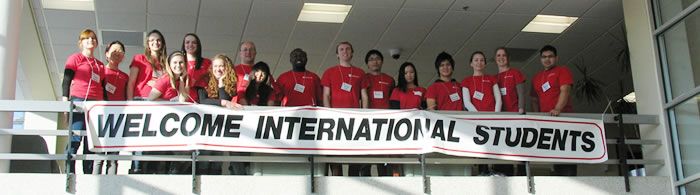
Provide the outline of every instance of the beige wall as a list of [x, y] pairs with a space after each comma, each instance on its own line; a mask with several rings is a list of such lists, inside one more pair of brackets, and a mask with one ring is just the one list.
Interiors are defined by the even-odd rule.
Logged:
[[637, 108], [639, 114], [657, 115], [659, 119], [659, 125], [640, 125], [640, 131], [642, 139], [657, 139], [661, 140], [662, 144], [658, 146], [651, 146], [643, 148], [645, 159], [660, 159], [664, 160], [664, 165], [652, 165], [646, 166], [647, 174], [655, 176], [672, 176], [673, 172], [672, 163], [670, 152], [670, 137], [667, 130], [667, 122], [663, 107], [663, 94], [661, 82], [661, 75], [658, 63], [658, 58], [654, 42], [651, 9], [648, 1], [630, 0], [623, 0], [623, 7], [624, 15], [628, 36], [633, 79], [637, 100]]

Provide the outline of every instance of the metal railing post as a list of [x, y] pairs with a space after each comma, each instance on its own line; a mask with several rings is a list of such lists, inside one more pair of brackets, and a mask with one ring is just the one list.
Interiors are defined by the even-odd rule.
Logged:
[[73, 161], [74, 156], [73, 152], [72, 140], [75, 135], [72, 127], [73, 117], [75, 106], [73, 100], [70, 100], [67, 124], [68, 128], [67, 127], [68, 133], [68, 142], [67, 146], [65, 166], [66, 170], [66, 182], [65, 186], [66, 192], [71, 193], [75, 192], [74, 186], [75, 180], [75, 170], [71, 173], [71, 168], [75, 169], [72, 165], [74, 160]]
[[308, 159], [310, 163], [310, 189], [312, 194], [315, 193], [316, 193], [315, 184], [315, 169], [314, 156], [312, 155], [311, 154], [308, 158]]
[[195, 194], [199, 194], [200, 192], [199, 185], [196, 172], [197, 167], [196, 166], [197, 159], [199, 154], [199, 150], [194, 150], [191, 154], [191, 168], [192, 186], [192, 193]]
[[[629, 167], [627, 163], [627, 153], [626, 148], [624, 127], [622, 114], [621, 110], [618, 110], [618, 116], [615, 117], [619, 128], [619, 135], [617, 147], [618, 147], [619, 165], [620, 174], [624, 177], [625, 191], [630, 193], [631, 187], [630, 189], [629, 172]], [[622, 102], [620, 100], [618, 108], [622, 108]]]
[[430, 185], [430, 181], [428, 177], [427, 176], [426, 169], [426, 165], [425, 154], [420, 154], [420, 159], [419, 157], [421, 167], [421, 171], [423, 183], [423, 188], [424, 194], [430, 194], [431, 192]]
[[535, 194], [534, 179], [534, 178], [531, 172], [530, 162], [529, 161], [525, 161], [525, 168], [527, 181], [528, 189], [528, 193], [533, 194]]

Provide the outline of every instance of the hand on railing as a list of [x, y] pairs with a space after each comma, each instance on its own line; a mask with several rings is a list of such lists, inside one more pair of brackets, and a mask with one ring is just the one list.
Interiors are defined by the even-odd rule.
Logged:
[[[65, 124], [70, 124], [69, 117], [69, 113], [67, 112], [63, 112], [62, 114], [61, 112], [63, 119], [62, 119], [64, 123]], [[60, 98], [62, 99], [60, 100], [65, 101], [69, 101], [69, 98], [64, 96]]]

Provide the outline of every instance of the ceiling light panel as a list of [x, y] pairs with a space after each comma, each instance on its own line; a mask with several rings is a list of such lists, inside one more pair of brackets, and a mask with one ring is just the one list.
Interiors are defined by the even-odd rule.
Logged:
[[297, 21], [308, 22], [336, 23], [343, 23], [352, 6], [353, 5], [333, 4], [311, 3], [305, 3], [298, 17]]
[[68, 10], [89, 11], [95, 11], [94, 6], [94, 1], [92, 0], [41, 0], [42, 5], [44, 9]]
[[577, 17], [560, 16], [550, 15], [537, 15], [531, 22], [522, 29], [523, 32], [527, 32], [550, 33], [560, 33], [565, 30], [579, 18]]

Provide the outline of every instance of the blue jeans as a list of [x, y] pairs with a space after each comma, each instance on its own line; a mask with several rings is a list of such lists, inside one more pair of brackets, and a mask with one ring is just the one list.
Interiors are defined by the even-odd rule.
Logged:
[[[132, 163], [129, 172], [129, 174], [139, 174], [144, 173], [144, 164], [142, 163], [146, 163], [149, 161], [141, 162], [136, 160], [132, 160]], [[145, 101], [148, 100], [142, 97], [137, 97], [135, 96], [132, 101]], [[143, 154], [144, 153], [140, 151], [136, 151], [131, 153], [135, 156], [142, 156]]]
[[[70, 152], [70, 154], [76, 154], [81, 144], [81, 140], [83, 140], [83, 154], [94, 154], [93, 152], [89, 151], [88, 146], [88, 141], [87, 136], [82, 137], [80, 136], [72, 136], [70, 140], [70, 151], [67, 145], [66, 151]], [[85, 131], [86, 128], [85, 123], [85, 118], [84, 113], [80, 112], [74, 112], [72, 118], [71, 125], [71, 129], [76, 130]], [[83, 160], [82, 165], [83, 163], [83, 174], [92, 174], [93, 161]], [[75, 161], [70, 160], [70, 167], [68, 171], [71, 173], [75, 173]], [[72, 97], [71, 98], [74, 102], [85, 101], [85, 99]]]

